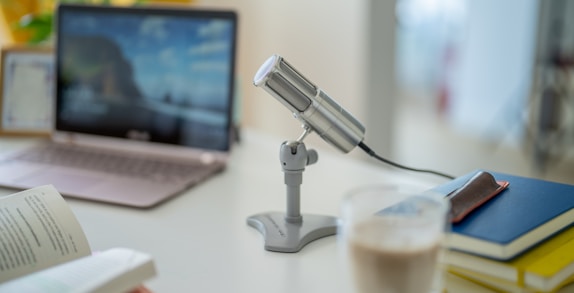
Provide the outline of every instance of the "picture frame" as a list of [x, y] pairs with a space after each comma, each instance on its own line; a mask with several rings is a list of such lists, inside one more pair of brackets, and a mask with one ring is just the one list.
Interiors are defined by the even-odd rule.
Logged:
[[48, 47], [16, 46], [6, 46], [1, 48], [0, 109], [0, 135], [16, 135], [47, 136], [52, 132], [54, 107], [55, 61], [53, 49]]

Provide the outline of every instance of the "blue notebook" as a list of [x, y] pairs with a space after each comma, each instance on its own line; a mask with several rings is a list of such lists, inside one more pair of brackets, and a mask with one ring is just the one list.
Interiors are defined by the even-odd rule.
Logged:
[[[450, 248], [459, 250], [495, 259], [506, 260], [513, 258], [556, 233], [569, 226], [574, 222], [574, 186], [570, 185], [494, 172], [489, 172], [498, 180], [509, 181], [509, 186], [499, 194], [466, 216], [461, 222], [452, 225], [452, 229], [447, 241]], [[445, 195], [460, 187], [469, 179], [480, 170], [477, 170], [432, 189]]]

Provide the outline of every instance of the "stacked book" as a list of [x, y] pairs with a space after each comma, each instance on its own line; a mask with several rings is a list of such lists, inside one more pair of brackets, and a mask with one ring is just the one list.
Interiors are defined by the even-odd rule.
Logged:
[[[488, 172], [498, 180], [508, 181], [509, 186], [497, 195], [491, 198], [469, 213], [459, 222], [453, 224], [447, 240], [450, 249], [446, 254], [445, 259], [449, 272], [498, 292], [555, 292], [567, 285], [574, 283], [574, 186], [536, 179], [493, 172]], [[434, 189], [436, 191], [447, 194], [459, 189], [479, 170], [458, 178]]]

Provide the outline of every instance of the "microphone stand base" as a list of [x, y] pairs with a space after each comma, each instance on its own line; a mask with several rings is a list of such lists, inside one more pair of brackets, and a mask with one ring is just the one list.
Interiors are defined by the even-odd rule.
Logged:
[[251, 216], [247, 220], [247, 224], [256, 229], [263, 235], [265, 242], [264, 248], [269, 251], [293, 253], [299, 251], [307, 244], [317, 239], [336, 234], [337, 230], [337, 218], [331, 216], [303, 214], [302, 221], [297, 223], [293, 223], [285, 221], [285, 214], [280, 212], [268, 212]]

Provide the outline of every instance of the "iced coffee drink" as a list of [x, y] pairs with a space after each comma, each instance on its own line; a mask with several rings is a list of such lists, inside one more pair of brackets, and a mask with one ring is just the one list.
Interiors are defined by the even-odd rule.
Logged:
[[440, 286], [439, 279], [442, 275], [439, 266], [439, 262], [446, 225], [448, 202], [436, 195], [425, 194], [388, 187], [379, 187], [358, 191], [345, 200], [343, 207], [341, 239], [344, 243], [348, 259], [349, 273], [351, 274], [356, 292], [365, 293], [424, 293], [433, 292], [433, 285]]

